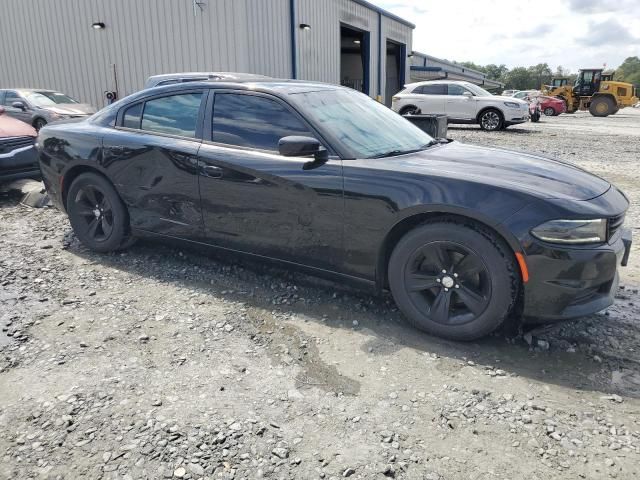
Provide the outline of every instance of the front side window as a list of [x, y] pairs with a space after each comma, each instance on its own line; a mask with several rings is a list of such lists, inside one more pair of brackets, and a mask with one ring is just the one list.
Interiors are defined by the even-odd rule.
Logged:
[[[145, 102], [140, 127], [143, 130], [186, 137], [195, 138], [198, 118], [202, 96], [202, 92], [196, 93], [180, 94], [153, 99]], [[135, 111], [131, 115], [132, 121], [135, 121]]]
[[455, 84], [452, 84], [448, 85], [448, 95], [451, 96], [459, 96], [464, 95], [467, 90], [463, 87], [459, 85]]
[[384, 157], [421, 150], [432, 144], [432, 137], [392, 110], [367, 96], [354, 90], [344, 89], [336, 89], [290, 94], [288, 99], [304, 113], [307, 119], [319, 129], [325, 131], [350, 151], [354, 158], [365, 158]]
[[314, 136], [294, 114], [278, 102], [267, 98], [253, 95], [222, 93], [217, 93], [215, 97], [212, 132], [212, 142], [271, 151], [278, 151], [278, 144], [280, 139], [287, 136], [303, 136], [310, 137]]
[[11, 106], [14, 102], [18, 102], [18, 101], [22, 102], [24, 100], [14, 91], [7, 91], [5, 96], [4, 105], [9, 106]]

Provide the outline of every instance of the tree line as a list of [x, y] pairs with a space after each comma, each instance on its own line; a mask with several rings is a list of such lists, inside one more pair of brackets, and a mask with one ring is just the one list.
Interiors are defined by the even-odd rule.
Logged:
[[[561, 66], [553, 69], [546, 63], [543, 63], [526, 67], [516, 67], [509, 69], [505, 64], [499, 65], [492, 64], [486, 65], [478, 65], [473, 62], [460, 62], [459, 65], [485, 73], [490, 78], [505, 84], [505, 89], [514, 89], [519, 90], [538, 89], [544, 84], [549, 84], [552, 78], [563, 77], [568, 78], [571, 85], [574, 82], [577, 74]], [[640, 85], [640, 58], [636, 56], [632, 57], [628, 57], [615, 71], [614, 79], [638, 85]]]

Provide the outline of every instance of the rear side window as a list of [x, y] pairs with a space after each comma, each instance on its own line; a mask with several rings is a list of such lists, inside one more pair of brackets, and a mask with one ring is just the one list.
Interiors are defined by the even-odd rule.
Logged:
[[447, 95], [447, 90], [446, 85], [442, 84], [434, 84], [432, 85], [424, 85], [414, 90], [414, 93], [432, 95]]
[[140, 129], [141, 124], [142, 102], [126, 109], [124, 113], [122, 126], [128, 128], [136, 129]]
[[155, 99], [145, 102], [140, 127], [143, 130], [186, 137], [195, 138], [196, 130], [202, 95], [202, 93], [191, 93], [168, 96]]
[[4, 105], [5, 91], [0, 91], [0, 105]]
[[11, 106], [14, 102], [21, 101], [23, 101], [22, 100], [15, 91], [7, 91], [5, 92], [4, 105], [7, 106]]
[[294, 114], [278, 102], [260, 96], [237, 94], [216, 94], [214, 107], [213, 120], [212, 141], [219, 143], [272, 151], [278, 151], [278, 144], [280, 139], [287, 136], [314, 136]]

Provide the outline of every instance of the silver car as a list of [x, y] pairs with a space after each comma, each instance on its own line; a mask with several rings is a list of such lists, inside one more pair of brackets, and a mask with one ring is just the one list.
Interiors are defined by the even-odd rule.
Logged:
[[4, 106], [6, 114], [31, 125], [38, 130], [48, 123], [58, 120], [74, 118], [86, 118], [97, 111], [93, 106], [81, 103], [67, 95], [53, 90], [37, 89], [5, 89], [0, 91], [0, 105]]

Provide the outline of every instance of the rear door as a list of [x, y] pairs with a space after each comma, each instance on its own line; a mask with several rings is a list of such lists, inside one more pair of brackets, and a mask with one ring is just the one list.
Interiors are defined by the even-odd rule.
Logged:
[[281, 138], [291, 135], [313, 137], [326, 144], [320, 136], [302, 117], [280, 98], [258, 92], [215, 90], [216, 94], [210, 94], [210, 104], [207, 109], [205, 139], [199, 153], [200, 171], [200, 185], [205, 231], [208, 242], [228, 249], [252, 253], [324, 269], [331, 270], [342, 261], [342, 246], [343, 199], [342, 161], [334, 155], [322, 166], [308, 170], [302, 168], [311, 159], [307, 157], [284, 157], [278, 153], [278, 143]]
[[414, 91], [416, 107], [417, 105], [423, 114], [445, 114], [445, 100], [447, 91], [445, 84], [428, 84], [418, 87]]
[[[458, 84], [449, 84], [446, 100], [446, 113], [449, 119], [456, 120], [472, 120], [476, 117], [477, 109], [477, 103], [475, 98], [469, 90]], [[465, 95], [466, 92], [470, 95]]]
[[189, 239], [202, 239], [203, 230], [198, 187], [197, 154], [201, 143], [203, 114], [206, 103], [207, 89], [178, 91], [150, 97], [136, 104], [124, 108], [119, 112], [116, 129], [110, 129], [103, 139], [103, 165], [108, 171], [129, 210], [131, 224], [135, 228], [154, 233]]

